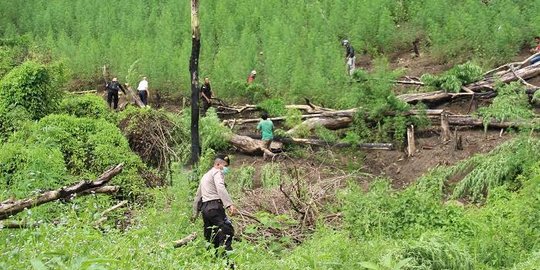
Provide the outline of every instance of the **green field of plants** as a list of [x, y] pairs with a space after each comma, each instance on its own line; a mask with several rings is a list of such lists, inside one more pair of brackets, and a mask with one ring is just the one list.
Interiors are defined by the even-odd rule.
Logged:
[[[481, 123], [465, 139], [503, 137], [497, 147], [469, 155], [454, 162], [439, 162], [412, 182], [397, 186], [392, 176], [367, 170], [368, 150], [359, 149], [361, 143], [390, 142], [402, 156], [407, 139], [407, 127], [430, 128], [435, 137], [440, 136], [427, 115], [428, 104], [408, 104], [397, 96], [394, 81], [405, 73], [392, 67], [394, 56], [412, 53], [412, 43], [418, 41], [421, 52], [435, 62], [453, 67], [439, 74], [426, 74], [417, 79], [429, 90], [441, 90], [441, 94], [459, 94], [465, 85], [480, 80], [488, 69], [505, 63], [532, 47], [533, 38], [540, 34], [540, 1], [481, 0], [328, 0], [200, 1], [202, 42], [200, 66], [201, 76], [210, 76], [216, 95], [232, 104], [251, 104], [273, 116], [283, 116], [274, 133], [286, 139], [319, 139], [325, 146], [285, 145], [284, 160], [261, 161], [263, 157], [244, 153], [231, 142], [238, 130], [222, 121], [231, 117], [211, 108], [200, 120], [202, 155], [198, 164], [190, 164], [190, 109], [170, 110], [128, 105], [124, 110], [112, 111], [100, 93], [78, 94], [72, 93], [104, 86], [102, 67], [106, 65], [110, 74], [135, 86], [142, 75], [148, 76], [152, 90], [172, 98], [189, 95], [190, 81], [188, 65], [191, 52], [190, 1], [168, 0], [120, 1], [48, 0], [4, 0], [0, 2], [0, 206], [0, 269], [230, 269], [233, 262], [237, 269], [359, 269], [384, 270], [419, 269], [498, 269], [529, 270], [540, 269], [540, 142], [537, 132], [538, 92], [528, 93], [530, 86], [520, 81], [505, 84], [498, 80], [491, 91], [496, 94], [469, 115]], [[202, 238], [203, 220], [191, 220], [193, 198], [200, 177], [210, 168], [216, 154], [228, 153], [233, 158], [226, 188], [245, 213], [230, 217], [237, 230], [233, 251], [224, 256]], [[112, 192], [95, 189], [64, 197], [60, 189], [60, 199], [5, 215], [6, 206], [18, 200], [40, 198], [45, 192], [99, 178], [104, 171], [122, 163], [122, 171], [107, 184]], [[285, 106], [306, 99], [329, 108], [356, 110], [347, 129], [334, 131], [320, 125], [310, 129], [303, 125], [302, 111]], [[358, 54], [373, 60], [369, 68], [358, 70], [351, 79], [346, 73], [341, 39], [350, 39]], [[196, 231], [199, 237], [177, 249], [172, 243]], [[253, 85], [244, 83], [252, 68], [259, 74]], [[490, 130], [490, 124], [513, 121], [509, 128]], [[475, 93], [460, 106], [461, 111], [471, 110]], [[284, 203], [277, 199], [288, 188], [294, 190]], [[345, 148], [329, 147], [334, 143], [348, 144]], [[292, 135], [286, 131], [297, 127]]]

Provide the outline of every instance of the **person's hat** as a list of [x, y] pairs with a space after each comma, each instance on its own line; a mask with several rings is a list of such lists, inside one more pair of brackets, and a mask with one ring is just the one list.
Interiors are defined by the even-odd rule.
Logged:
[[344, 45], [345, 45], [349, 43], [349, 41], [345, 39], [342, 41], [343, 46]]
[[251, 74], [256, 75], [257, 74], [256, 70], [252, 70], [251, 73]]
[[230, 160], [228, 156], [229, 155], [221, 154], [219, 156], [218, 154], [216, 158], [223, 160], [227, 163], [227, 166], [229, 166], [230, 162]]

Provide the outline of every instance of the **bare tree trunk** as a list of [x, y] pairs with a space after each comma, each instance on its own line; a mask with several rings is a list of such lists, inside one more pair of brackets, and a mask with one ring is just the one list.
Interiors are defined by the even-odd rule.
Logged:
[[196, 164], [198, 162], [201, 152], [199, 133], [199, 108], [198, 103], [199, 97], [198, 74], [198, 64], [201, 44], [200, 42], [199, 11], [199, 0], [191, 0], [191, 16], [192, 38], [192, 49], [189, 67], [191, 82], [191, 160], [192, 164]]
[[33, 207], [62, 198], [69, 199], [88, 190], [95, 189], [103, 186], [123, 170], [123, 164], [119, 164], [114, 167], [106, 171], [94, 181], [82, 181], [71, 186], [65, 187], [55, 190], [45, 192], [34, 198], [30, 198], [13, 201], [7, 201], [0, 203], [0, 220], [8, 218], [13, 215]]

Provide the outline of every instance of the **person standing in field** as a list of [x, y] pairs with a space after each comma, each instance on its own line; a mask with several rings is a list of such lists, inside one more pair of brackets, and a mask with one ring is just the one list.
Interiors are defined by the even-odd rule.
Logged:
[[252, 70], [248, 76], [247, 81], [248, 84], [252, 84], [255, 79], [257, 74], [256, 70]]
[[106, 84], [107, 94], [107, 100], [108, 104], [111, 109], [117, 110], [119, 97], [118, 96], [120, 89], [124, 94], [126, 93], [118, 81], [116, 77], [112, 79], [112, 81]]
[[213, 167], [204, 175], [200, 181], [193, 204], [193, 211], [192, 222], [196, 219], [200, 211], [202, 214], [204, 225], [204, 237], [208, 242], [213, 244], [215, 248], [223, 246], [227, 252], [232, 250], [232, 241], [234, 234], [234, 229], [231, 221], [224, 212], [226, 208], [232, 217], [237, 211], [227, 190], [225, 184], [225, 176], [228, 172], [229, 161], [229, 157], [225, 155], [220, 155], [214, 161]]
[[356, 62], [355, 51], [348, 40], [343, 40], [341, 45], [345, 47], [346, 72], [351, 77], [355, 70]]
[[[273, 130], [274, 126], [272, 120], [268, 119], [268, 115], [265, 111], [261, 116], [262, 120], [258, 123], [257, 127], [257, 131], [258, 130], [261, 132], [262, 136], [263, 146], [264, 148], [270, 151], [270, 146], [273, 139]], [[263, 156], [264, 159], [266, 159], [266, 152]]]
[[211, 99], [213, 95], [210, 82], [208, 77], [205, 77], [204, 82], [200, 89], [200, 96], [202, 100], [202, 114], [203, 116], [207, 113], [206, 112], [211, 105]]
[[148, 84], [147, 77], [143, 77], [143, 78], [139, 83], [137, 90], [138, 90], [138, 94], [142, 103], [146, 106], [148, 101], [149, 92], [148, 88]]

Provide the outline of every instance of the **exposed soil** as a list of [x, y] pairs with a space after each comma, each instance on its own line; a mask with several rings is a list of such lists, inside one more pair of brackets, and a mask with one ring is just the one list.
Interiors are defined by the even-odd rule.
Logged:
[[408, 158], [404, 152], [398, 151], [374, 151], [366, 152], [366, 156], [364, 160], [364, 169], [374, 175], [385, 176], [392, 179], [392, 183], [395, 188], [402, 188], [407, 186], [429, 170], [437, 166], [444, 165], [453, 165], [460, 161], [476, 154], [488, 152], [512, 137], [510, 134], [504, 134], [500, 137], [500, 131], [489, 131], [486, 133], [480, 130], [458, 130], [458, 135], [462, 135], [463, 150], [455, 150], [455, 145], [454, 141], [443, 143], [436, 132], [428, 132], [424, 134], [417, 134], [416, 143], [417, 150], [412, 157]]

